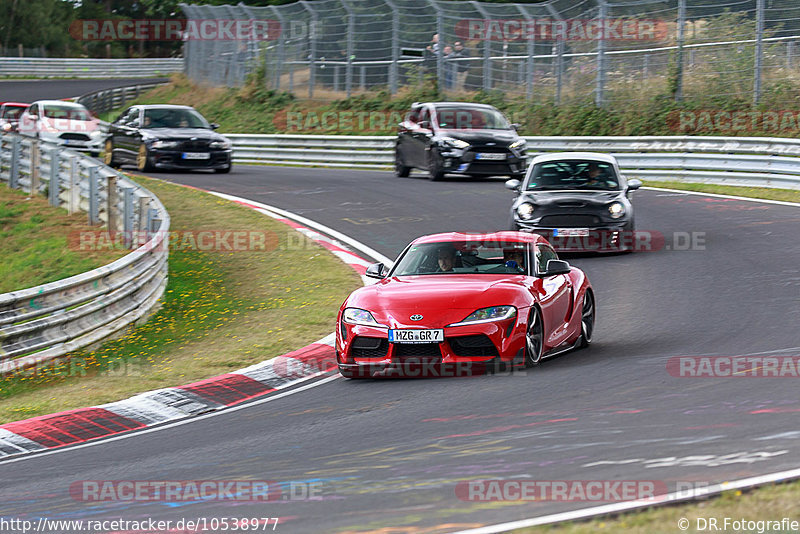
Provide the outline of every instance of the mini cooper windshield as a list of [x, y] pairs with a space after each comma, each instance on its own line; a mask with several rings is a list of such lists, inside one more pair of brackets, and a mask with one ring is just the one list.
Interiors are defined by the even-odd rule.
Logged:
[[535, 165], [531, 173], [526, 189], [531, 191], [546, 190], [591, 190], [614, 191], [620, 190], [619, 179], [612, 164], [607, 162], [591, 160], [559, 160], [539, 163]]
[[391, 276], [434, 275], [439, 274], [525, 274], [528, 262], [526, 244], [517, 242], [493, 242], [477, 241], [475, 242], [444, 242], [417, 244], [409, 248], [398, 262]]

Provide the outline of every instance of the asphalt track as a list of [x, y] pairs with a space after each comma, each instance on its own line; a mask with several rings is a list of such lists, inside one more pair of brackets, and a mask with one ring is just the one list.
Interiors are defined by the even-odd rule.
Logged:
[[[173, 427], [86, 447], [0, 464], [0, 516], [21, 518], [160, 519], [281, 516], [280, 532], [446, 532], [601, 504], [594, 502], [468, 502], [455, 495], [458, 482], [479, 479], [658, 481], [671, 490], [693, 483], [697, 486], [798, 467], [800, 460], [796, 422], [800, 404], [796, 378], [682, 378], [669, 375], [665, 363], [672, 356], [798, 355], [799, 208], [644, 189], [635, 194], [638, 229], [662, 233], [667, 247], [628, 255], [568, 258], [587, 272], [596, 289], [598, 319], [593, 346], [548, 361], [527, 373], [469, 378], [347, 381], [339, 377], [299, 393]], [[429, 181], [420, 177], [400, 179], [387, 172], [235, 166], [231, 174], [157, 173], [160, 178], [244, 197], [289, 210], [334, 228], [393, 258], [409, 240], [421, 234], [452, 230], [485, 231], [505, 229], [511, 197], [500, 179]], [[238, 479], [320, 483], [322, 499], [254, 503], [224, 501], [192, 503], [82, 502], [69, 496], [70, 483], [82, 480], [233, 480]], [[695, 250], [679, 250], [687, 232], [705, 239]]]
[[155, 78], [105, 79], [80, 79], [26, 80], [18, 79], [0, 80], [0, 102], [10, 101], [30, 103], [37, 100], [70, 98], [105, 89], [168, 81], [168, 78]]

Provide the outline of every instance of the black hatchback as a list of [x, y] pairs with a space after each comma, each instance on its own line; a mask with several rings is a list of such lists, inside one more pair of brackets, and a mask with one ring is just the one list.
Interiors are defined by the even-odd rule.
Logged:
[[477, 177], [486, 176], [508, 176], [521, 179], [526, 171], [526, 140], [518, 135], [515, 125], [511, 124], [502, 113], [490, 105], [456, 102], [437, 102], [433, 103], [415, 103], [400, 125], [395, 150], [395, 174], [400, 177], [407, 177], [414, 168], [427, 171], [430, 180], [439, 180], [446, 174], [459, 174]]
[[156, 168], [167, 169], [212, 169], [217, 172], [226, 173], [232, 169], [232, 145], [229, 139], [214, 131], [219, 125], [208, 123], [202, 115], [189, 106], [169, 105], [138, 105], [125, 110], [109, 127], [108, 137], [105, 142], [104, 160], [107, 165], [117, 167], [125, 163], [135, 164], [140, 171], [148, 171]]

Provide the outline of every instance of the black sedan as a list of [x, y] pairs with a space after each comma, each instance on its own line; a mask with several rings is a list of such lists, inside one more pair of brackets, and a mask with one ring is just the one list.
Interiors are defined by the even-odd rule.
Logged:
[[134, 164], [141, 172], [157, 169], [211, 169], [220, 173], [230, 172], [232, 164], [232, 144], [226, 137], [213, 131], [218, 125], [208, 123], [204, 117], [191, 107], [174, 105], [138, 105], [125, 110], [109, 127], [109, 132], [106, 140], [104, 161], [109, 166], [118, 167], [125, 163]]
[[538, 156], [534, 158], [523, 181], [508, 180], [506, 186], [518, 194], [511, 208], [510, 225], [512, 230], [529, 231], [544, 235], [559, 251], [594, 252], [630, 251], [637, 247], [633, 205], [630, 199], [631, 192], [641, 187], [641, 181], [637, 179], [626, 180], [620, 173], [617, 161], [613, 156], [603, 154], [583, 152], [565, 152]]
[[407, 177], [413, 168], [427, 170], [430, 180], [440, 180], [445, 174], [452, 173], [477, 176], [505, 175], [521, 179], [526, 169], [526, 141], [517, 134], [516, 125], [511, 125], [503, 114], [490, 105], [453, 102], [415, 103], [400, 126], [395, 151], [395, 172], [398, 177]]

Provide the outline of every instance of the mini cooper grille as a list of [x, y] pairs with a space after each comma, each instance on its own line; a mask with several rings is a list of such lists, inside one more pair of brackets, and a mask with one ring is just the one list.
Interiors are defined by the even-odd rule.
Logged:
[[578, 215], [555, 215], [543, 216], [539, 222], [539, 226], [546, 227], [554, 227], [559, 228], [563, 227], [567, 228], [572, 227], [590, 227], [597, 226], [601, 223], [599, 217], [592, 215]]
[[358, 358], [382, 358], [386, 356], [388, 352], [388, 340], [384, 338], [379, 338], [360, 336], [358, 336], [353, 339], [351, 350], [351, 356]]
[[494, 343], [485, 335], [474, 335], [470, 336], [464, 336], [447, 338], [451, 348], [456, 355], [462, 357], [490, 357], [499, 356]]
[[70, 140], [85, 141], [89, 141], [90, 139], [89, 135], [74, 133], [64, 133], [60, 135], [60, 139]]
[[423, 344], [394, 344], [394, 357], [401, 359], [412, 359], [419, 358], [429, 362], [431, 358], [441, 360], [441, 352], [439, 343], [425, 343]]

